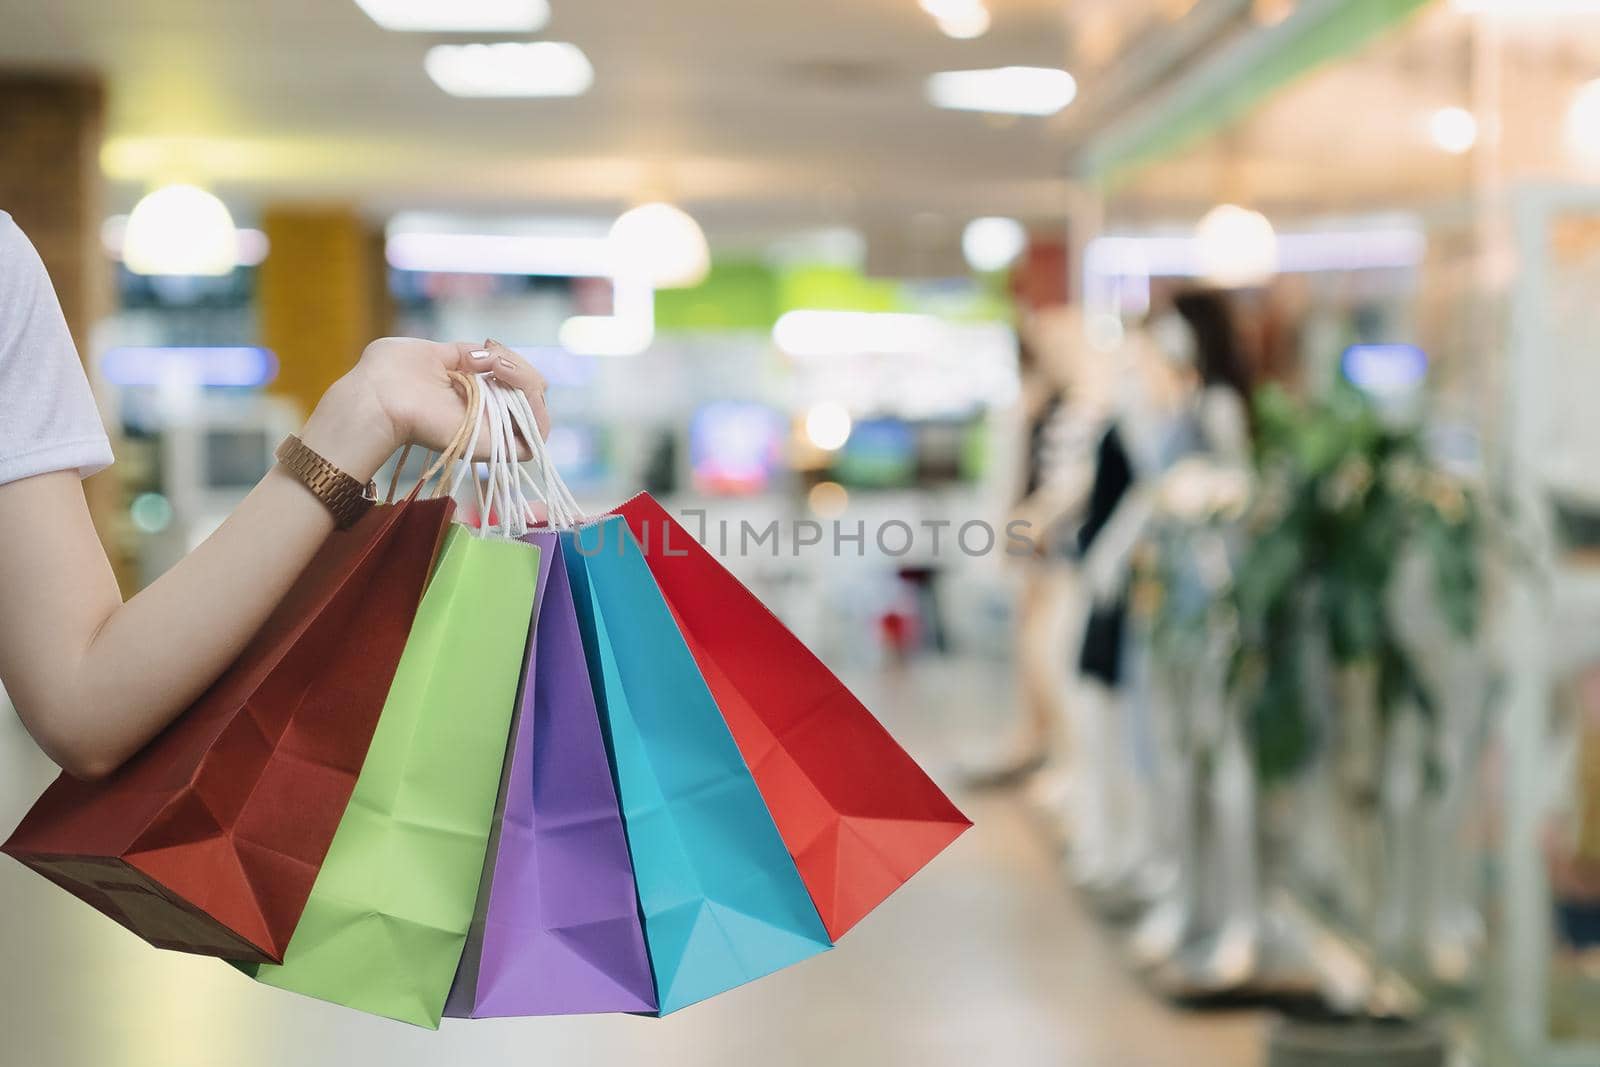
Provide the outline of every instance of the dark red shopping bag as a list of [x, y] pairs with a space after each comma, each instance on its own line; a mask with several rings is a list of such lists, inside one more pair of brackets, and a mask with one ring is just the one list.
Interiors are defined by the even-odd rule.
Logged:
[[652, 573], [732, 733], [831, 937], [836, 940], [972, 825], [850, 691], [728, 570], [647, 494], [639, 494], [618, 509], [642, 547]]
[[333, 533], [237, 661], [193, 706], [113, 776], [92, 784], [63, 775], [45, 792], [1, 849], [158, 947], [247, 961], [280, 961], [347, 805], [453, 508], [450, 500], [409, 501], [374, 508], [350, 530]]

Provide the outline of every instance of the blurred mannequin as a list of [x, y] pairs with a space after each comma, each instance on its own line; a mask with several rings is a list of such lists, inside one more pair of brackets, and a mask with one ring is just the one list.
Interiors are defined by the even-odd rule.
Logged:
[[1088, 602], [1082, 640], [1076, 651], [1078, 674], [1072, 709], [1075, 741], [1070, 808], [1073, 876], [1095, 892], [1115, 893], [1138, 866], [1149, 839], [1149, 800], [1139, 779], [1138, 766], [1147, 762], [1148, 733], [1125, 712], [1120, 699], [1129, 561], [1149, 516], [1151, 489], [1168, 463], [1167, 444], [1193, 390], [1183, 365], [1190, 349], [1180, 344], [1168, 352], [1174, 338], [1155, 321], [1150, 329], [1130, 331], [1106, 362], [1113, 370], [1111, 401], [1095, 450], [1095, 467], [1078, 541]]
[[1062, 701], [1068, 680], [1059, 654], [1077, 595], [1073, 530], [1091, 479], [1095, 428], [1105, 419], [1104, 356], [1087, 343], [1081, 314], [1074, 308], [1060, 305], [1028, 312], [1021, 327], [1020, 352], [1024, 438], [1024, 485], [1011, 520], [1023, 522], [1034, 553], [1016, 560], [1022, 573], [1017, 610], [1016, 657], [1022, 716], [1018, 734], [994, 766], [973, 772], [971, 784], [979, 788], [1017, 784], [1048, 765], [1061, 766], [1067, 739]]

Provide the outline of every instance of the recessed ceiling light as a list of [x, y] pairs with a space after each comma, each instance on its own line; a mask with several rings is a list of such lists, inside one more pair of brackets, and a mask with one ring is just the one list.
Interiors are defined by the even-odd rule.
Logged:
[[592, 86], [594, 70], [581, 49], [571, 43], [540, 41], [527, 43], [508, 42], [434, 46], [426, 53], [424, 65], [429, 77], [445, 92], [462, 97], [567, 97], [581, 95]]
[[532, 32], [542, 29], [550, 19], [549, 0], [401, 0], [356, 0], [357, 5], [380, 26], [388, 30], [415, 32]]
[[1059, 112], [1071, 103], [1077, 92], [1076, 79], [1062, 69], [1010, 66], [994, 69], [944, 72], [932, 75], [927, 81], [927, 95], [931, 103], [942, 108], [1004, 114], [1047, 116]]

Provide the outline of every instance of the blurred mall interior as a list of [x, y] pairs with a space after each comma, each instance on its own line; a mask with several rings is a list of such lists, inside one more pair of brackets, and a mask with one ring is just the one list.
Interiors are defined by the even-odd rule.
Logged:
[[[86, 487], [126, 593], [142, 587], [205, 537], [271, 464], [273, 449], [374, 336], [506, 341], [549, 378], [553, 454], [587, 510], [601, 512], [642, 489], [704, 521], [705, 541], [857, 692], [975, 821], [975, 827], [832, 953], [664, 1020], [596, 1017], [447, 1024], [437, 1035], [255, 985], [212, 960], [157, 952], [15, 863], [0, 864], [0, 1063], [22, 1067], [225, 1067], [553, 1063], [959, 1065], [1110, 1067], [1375, 1064], [1600, 1065], [1600, 330], [1584, 326], [1600, 286], [1600, 3], [1588, 0], [618, 0], [0, 0], [0, 198], [45, 259], [112, 433], [118, 462]], [[10, 712], [0, 716], [0, 831], [12, 827], [55, 772]], [[778, 542], [744, 542], [778, 521]]]

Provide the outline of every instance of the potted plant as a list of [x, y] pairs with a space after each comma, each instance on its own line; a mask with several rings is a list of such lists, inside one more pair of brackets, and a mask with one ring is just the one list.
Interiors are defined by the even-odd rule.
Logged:
[[[1419, 610], [1439, 619], [1457, 640], [1470, 643], [1479, 629], [1483, 584], [1480, 564], [1481, 508], [1466, 484], [1432, 460], [1417, 427], [1390, 419], [1360, 392], [1344, 386], [1320, 403], [1299, 403], [1277, 388], [1262, 391], [1257, 400], [1257, 494], [1245, 521], [1248, 537], [1228, 594], [1238, 626], [1230, 680], [1265, 791], [1324, 776], [1335, 815], [1338, 886], [1326, 903], [1367, 957], [1370, 983], [1356, 1003], [1341, 1004], [1333, 1039], [1326, 1032], [1333, 1015], [1313, 1027], [1289, 1027], [1274, 1038], [1280, 1051], [1307, 1042], [1320, 1048], [1341, 1034], [1358, 1062], [1374, 1062], [1378, 1044], [1410, 1049], [1403, 1062], [1429, 1062], [1436, 1044], [1392, 1019], [1410, 1012], [1385, 999], [1381, 976], [1397, 970], [1381, 922], [1396, 855], [1407, 846], [1394, 817], [1406, 807], [1385, 796], [1407, 773], [1434, 791], [1441, 785], [1436, 740], [1443, 714], [1435, 685], [1409, 631]], [[1399, 742], [1407, 735], [1424, 739], [1409, 751]], [[1273, 1064], [1299, 1062], [1274, 1054]]]

